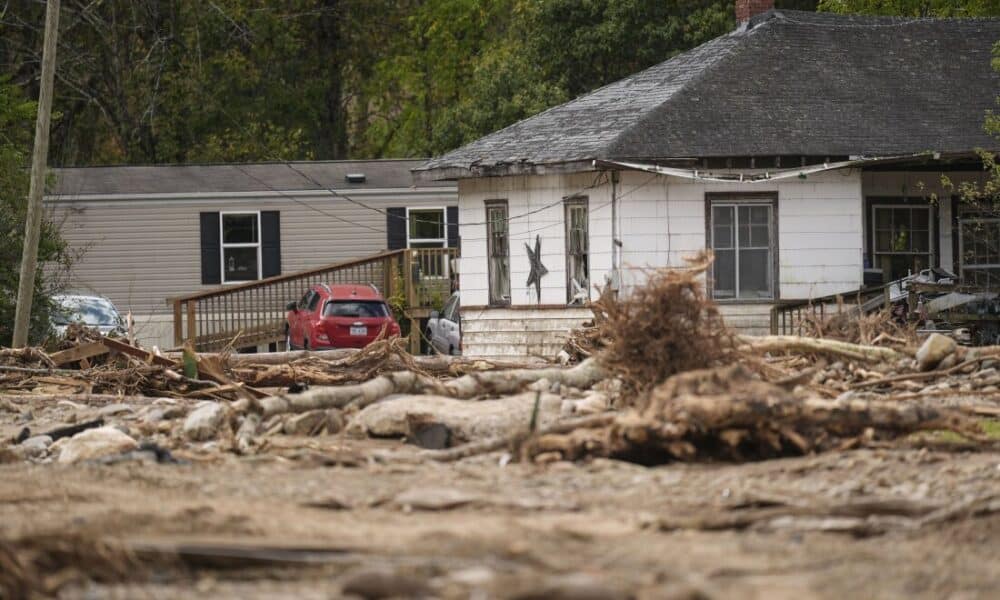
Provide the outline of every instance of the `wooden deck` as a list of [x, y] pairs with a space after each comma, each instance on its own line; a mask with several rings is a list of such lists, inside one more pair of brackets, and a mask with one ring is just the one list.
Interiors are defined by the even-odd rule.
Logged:
[[448, 248], [389, 250], [364, 258], [331, 264], [309, 270], [236, 285], [226, 285], [198, 293], [166, 300], [173, 310], [174, 345], [178, 347], [190, 342], [197, 351], [218, 351], [230, 345], [239, 348], [264, 345], [285, 340], [286, 303], [301, 298], [308, 287], [318, 284], [354, 284], [375, 286], [394, 308], [395, 316], [405, 330], [409, 328], [411, 350], [419, 350], [419, 320], [428, 316], [431, 310], [440, 308], [452, 291], [451, 260], [457, 256], [457, 250]]

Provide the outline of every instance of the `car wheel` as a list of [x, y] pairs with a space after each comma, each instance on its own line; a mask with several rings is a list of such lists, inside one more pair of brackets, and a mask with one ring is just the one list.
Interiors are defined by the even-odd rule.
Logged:
[[290, 333], [290, 328], [286, 325], [285, 329], [285, 333], [286, 351], [290, 351], [293, 350]]
[[427, 355], [433, 355], [437, 354], [437, 351], [433, 344], [432, 339], [432, 333], [430, 329], [427, 329], [424, 333], [425, 340], [427, 345]]
[[310, 351], [311, 349], [310, 343], [308, 339], [308, 338], [303, 339], [304, 344], [303, 346], [304, 350]]

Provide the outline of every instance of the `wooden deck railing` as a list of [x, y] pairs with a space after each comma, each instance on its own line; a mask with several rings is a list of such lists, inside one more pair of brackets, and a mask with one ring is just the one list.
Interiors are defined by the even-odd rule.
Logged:
[[190, 341], [198, 352], [220, 350], [236, 339], [235, 346], [241, 348], [283, 341], [287, 302], [300, 299], [311, 284], [347, 284], [374, 285], [387, 300], [401, 294], [407, 306], [407, 315], [396, 315], [402, 319], [415, 318], [431, 308], [438, 308], [451, 292], [451, 259], [457, 256], [457, 250], [448, 248], [427, 248], [388, 251], [364, 258], [332, 264], [308, 270], [241, 284], [226, 285], [210, 290], [166, 300], [173, 310], [174, 343], [178, 347]]
[[770, 317], [770, 329], [772, 334], [791, 335], [804, 335], [808, 333], [804, 326], [812, 319], [822, 320], [830, 313], [840, 310], [841, 305], [845, 311], [858, 311], [866, 313], [887, 305], [888, 285], [865, 288], [855, 291], [803, 300], [784, 301], [772, 307]]

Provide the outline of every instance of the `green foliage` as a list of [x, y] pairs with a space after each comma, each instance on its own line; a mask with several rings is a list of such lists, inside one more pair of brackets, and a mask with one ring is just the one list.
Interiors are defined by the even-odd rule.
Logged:
[[861, 14], [891, 16], [931, 17], [980, 17], [1000, 15], [1000, 0], [819, 0], [818, 10], [846, 14]]
[[[35, 103], [27, 100], [20, 89], [4, 77], [0, 77], [0, 346], [10, 346], [12, 336], [24, 233], [30, 172], [30, 153], [36, 107]], [[58, 228], [50, 221], [44, 220], [39, 246], [39, 263], [49, 263], [44, 273], [40, 270], [35, 282], [34, 298], [29, 335], [32, 342], [39, 342], [49, 331], [49, 297], [58, 283], [58, 276], [69, 263], [69, 254], [58, 234]]]

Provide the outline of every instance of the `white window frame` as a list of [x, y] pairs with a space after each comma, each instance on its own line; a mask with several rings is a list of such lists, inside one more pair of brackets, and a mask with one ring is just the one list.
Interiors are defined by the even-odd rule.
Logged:
[[[777, 288], [780, 283], [775, 275], [774, 268], [774, 261], [776, 252], [775, 202], [768, 200], [746, 199], [718, 200], [710, 199], [708, 204], [709, 216], [709, 248], [715, 251], [715, 231], [714, 208], [733, 208], [733, 230], [732, 247], [724, 250], [732, 249], [734, 253], [734, 284], [733, 297], [715, 297], [716, 292], [714, 280], [711, 293], [714, 300], [725, 302], [765, 302], [777, 299]], [[740, 297], [739, 256], [740, 250], [761, 250], [765, 248], [768, 252], [767, 270], [767, 279], [770, 292], [768, 296], [752, 297]], [[739, 244], [739, 208], [761, 206], [768, 208], [768, 220], [769, 238], [767, 247], [753, 246], [741, 248]]]
[[[243, 280], [227, 281], [226, 277], [225, 250], [229, 248], [256, 248], [257, 252], [257, 269], [256, 280], [261, 280], [262, 258], [262, 244], [261, 211], [245, 210], [239, 211], [220, 211], [219, 228], [220, 226], [220, 257], [221, 283], [224, 285], [233, 285], [237, 284], [248, 283], [248, 280]], [[248, 216], [255, 216], [257, 221], [257, 227], [258, 239], [256, 243], [226, 243], [224, 236], [224, 220], [227, 215]]]
[[[441, 242], [441, 248], [448, 248], [448, 229], [447, 212], [446, 207], [435, 207], [406, 207], [406, 218], [407, 248], [411, 248], [411, 243], [428, 243]], [[438, 211], [442, 212], [442, 221], [444, 225], [443, 230], [443, 237], [439, 238], [410, 238], [410, 215], [411, 211], [423, 212]]]
[[963, 282], [967, 279], [965, 273], [967, 269], [971, 271], [977, 271], [997, 269], [1000, 270], [1000, 264], [967, 264], [965, 260], [965, 229], [964, 225], [968, 223], [1000, 223], [1000, 218], [994, 217], [977, 217], [968, 215], [964, 215], [959, 218], [958, 228], [959, 242], [959, 264], [960, 276]]
[[[412, 248], [412, 243], [430, 244], [431, 243], [441, 243], [440, 248], [444, 249], [448, 248], [448, 233], [447, 208], [442, 206], [436, 206], [418, 207], [406, 207], [406, 231], [407, 239], [406, 248]], [[439, 238], [410, 238], [410, 215], [411, 211], [421, 212], [440, 211], [442, 215], [443, 231], [443, 237]], [[441, 260], [441, 275], [422, 275], [427, 279], [445, 279], [450, 277], [450, 261], [444, 256]]]

